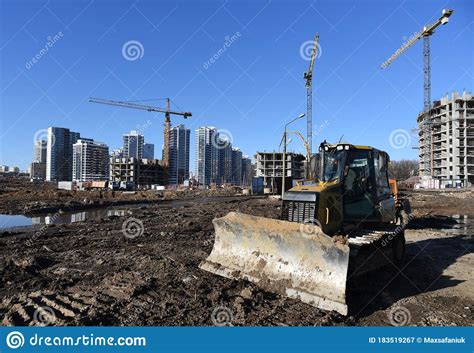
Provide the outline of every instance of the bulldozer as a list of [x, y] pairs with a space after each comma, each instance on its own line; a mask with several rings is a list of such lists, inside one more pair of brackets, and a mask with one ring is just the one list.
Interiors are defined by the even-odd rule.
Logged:
[[318, 173], [311, 179], [301, 181], [282, 195], [281, 219], [272, 219], [240, 213], [232, 212], [223, 217], [214, 219], [215, 239], [211, 254], [198, 266], [203, 270], [232, 279], [245, 279], [268, 291], [288, 296], [325, 310], [333, 310], [347, 316], [346, 287], [349, 279], [389, 264], [401, 267], [405, 251], [404, 229], [409, 219], [410, 209], [409, 201], [399, 197], [395, 180], [388, 179], [389, 157], [387, 153], [372, 147], [344, 143], [330, 144], [325, 141], [319, 147]]

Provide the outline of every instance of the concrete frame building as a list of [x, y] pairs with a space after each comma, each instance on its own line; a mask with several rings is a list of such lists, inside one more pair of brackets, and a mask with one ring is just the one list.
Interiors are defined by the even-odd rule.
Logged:
[[73, 146], [73, 167], [72, 180], [81, 182], [107, 180], [109, 179], [109, 149], [106, 144], [89, 139], [79, 139]]
[[80, 133], [73, 132], [66, 128], [54, 127], [49, 127], [47, 131], [46, 174], [46, 181], [72, 181], [72, 146], [80, 137]]
[[169, 176], [169, 184], [174, 185], [183, 184], [184, 180], [189, 179], [189, 169], [190, 147], [190, 130], [185, 128], [184, 124], [181, 124], [174, 127], [170, 130], [169, 143], [169, 168], [168, 172]]
[[[256, 177], [264, 177], [264, 187], [271, 188], [274, 193], [281, 193], [282, 180], [283, 174], [283, 152], [257, 152], [255, 156], [256, 162]], [[304, 162], [306, 158], [301, 154], [289, 152], [290, 153], [286, 153], [286, 165], [285, 190], [291, 188], [294, 180], [304, 179], [305, 175], [305, 164]]]
[[[432, 103], [434, 104], [428, 113], [428, 125], [423, 125], [427, 113], [423, 113], [418, 117], [419, 131], [419, 156], [420, 160], [419, 171], [422, 178], [420, 186], [437, 188], [454, 187], [468, 187], [474, 185], [474, 99], [472, 94], [465, 92], [461, 96], [455, 91], [450, 98], [448, 95]], [[427, 129], [431, 129], [429, 135]]]
[[140, 160], [136, 158], [120, 158], [110, 157], [110, 182], [122, 182], [131, 183], [137, 187], [146, 187], [154, 184], [159, 185], [167, 185], [167, 175], [164, 167], [160, 165], [158, 160]]

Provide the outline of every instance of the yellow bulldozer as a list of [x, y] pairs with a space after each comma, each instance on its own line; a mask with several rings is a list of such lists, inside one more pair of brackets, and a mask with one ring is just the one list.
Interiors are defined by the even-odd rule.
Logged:
[[397, 194], [396, 182], [388, 177], [389, 156], [386, 152], [370, 147], [344, 143], [330, 144], [323, 142], [320, 146], [318, 176], [310, 180], [304, 180], [285, 193], [282, 199], [281, 216], [279, 220], [232, 212], [221, 218], [214, 219], [215, 241], [211, 254], [200, 265], [201, 269], [232, 279], [246, 279], [266, 290], [288, 296], [325, 310], [334, 310], [344, 315], [348, 313], [346, 298], [347, 279], [391, 263], [397, 267], [402, 263], [405, 251], [404, 229], [408, 221], [411, 208], [407, 200], [402, 200]]

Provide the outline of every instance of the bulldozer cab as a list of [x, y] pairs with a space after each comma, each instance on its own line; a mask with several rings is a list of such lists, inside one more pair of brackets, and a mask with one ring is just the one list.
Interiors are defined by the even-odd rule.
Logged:
[[337, 182], [340, 188], [343, 217], [346, 222], [353, 221], [357, 222], [364, 221], [385, 222], [393, 217], [393, 212], [384, 213], [393, 209], [394, 203], [389, 183], [387, 167], [389, 158], [386, 153], [368, 146], [357, 146], [346, 144], [340, 144], [334, 145], [322, 144], [320, 148], [321, 155], [320, 182], [326, 183], [331, 182]]

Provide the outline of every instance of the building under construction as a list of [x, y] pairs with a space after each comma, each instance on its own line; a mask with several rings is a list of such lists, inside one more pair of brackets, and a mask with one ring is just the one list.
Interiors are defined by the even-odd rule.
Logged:
[[164, 167], [156, 160], [139, 159], [132, 157], [127, 158], [123, 157], [124, 158], [110, 157], [110, 181], [119, 183], [122, 182], [128, 183], [136, 187], [148, 187], [152, 185], [166, 185], [168, 181], [168, 176]]
[[[256, 162], [256, 177], [264, 177], [264, 187], [271, 189], [273, 193], [281, 194], [283, 170], [283, 152], [257, 152], [255, 156]], [[304, 163], [305, 157], [301, 154], [289, 152], [291, 153], [286, 153], [286, 163], [285, 172], [286, 176], [285, 181], [285, 190], [287, 190], [293, 186], [293, 181], [296, 180], [304, 179], [305, 171]]]
[[431, 108], [427, 113], [423, 113], [418, 117], [419, 131], [420, 174], [422, 178], [420, 186], [426, 188], [468, 187], [474, 185], [474, 100], [471, 93], [464, 92], [461, 96], [455, 91], [450, 98], [448, 95], [434, 102]]

